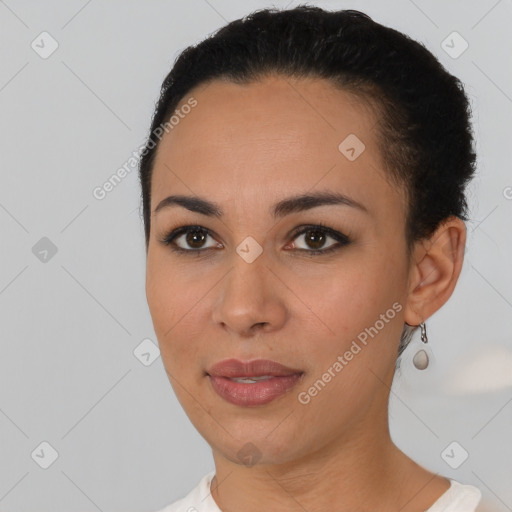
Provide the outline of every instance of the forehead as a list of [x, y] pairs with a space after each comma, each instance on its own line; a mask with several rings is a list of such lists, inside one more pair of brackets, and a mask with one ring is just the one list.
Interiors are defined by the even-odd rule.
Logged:
[[[228, 201], [236, 194], [250, 199], [251, 193], [261, 197], [277, 197], [290, 192], [300, 193], [316, 187], [340, 189], [361, 199], [372, 196], [371, 186], [381, 188], [387, 184], [376, 136], [376, 117], [368, 103], [348, 92], [335, 88], [331, 83], [321, 79], [296, 79], [274, 76], [244, 85], [218, 80], [192, 90], [178, 105], [177, 112], [192, 96], [197, 104], [179, 117], [179, 122], [161, 139], [155, 160], [152, 183], [153, 206], [168, 192], [215, 196], [217, 202]], [[354, 151], [347, 153], [354, 146], [357, 158], [353, 159]]]

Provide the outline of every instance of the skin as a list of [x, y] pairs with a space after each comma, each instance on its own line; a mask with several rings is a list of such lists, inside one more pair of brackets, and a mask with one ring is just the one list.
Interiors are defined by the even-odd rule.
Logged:
[[[188, 417], [212, 448], [216, 471], [211, 487], [212, 496], [222, 511], [323, 511], [328, 510], [424, 512], [449, 488], [449, 481], [419, 466], [393, 444], [388, 427], [388, 401], [398, 346], [404, 322], [414, 326], [427, 319], [450, 298], [462, 266], [466, 232], [463, 220], [449, 217], [430, 238], [417, 243], [409, 259], [405, 249], [405, 192], [388, 180], [375, 136], [375, 113], [362, 100], [320, 79], [294, 79], [273, 75], [244, 86], [217, 80], [192, 90], [180, 105], [193, 95], [199, 104], [160, 141], [154, 166], [151, 211], [169, 194], [197, 195], [217, 203], [224, 211], [222, 218], [209, 217], [175, 205], [152, 214], [150, 242], [147, 249], [146, 294], [163, 362], [174, 390]], [[264, 406], [242, 407], [228, 403], [214, 392], [206, 372], [215, 362], [233, 357], [243, 360], [267, 358], [306, 372], [297, 388]], [[396, 301], [403, 307], [306, 406], [298, 401], [297, 394], [313, 385], [364, 330], [373, 325]], [[275, 220], [269, 213], [273, 203], [292, 195], [319, 190], [338, 191], [365, 205], [367, 212], [345, 205], [324, 205]], [[337, 245], [331, 237], [315, 247], [305, 235], [289, 236], [296, 227], [320, 222], [350, 237], [351, 243], [330, 254], [308, 256], [305, 251]], [[175, 227], [197, 224], [214, 232], [201, 244], [191, 247], [184, 235], [174, 242], [183, 248], [213, 247], [202, 256], [176, 253], [159, 241]], [[352, 132], [367, 146], [358, 158], [350, 162], [337, 147]], [[248, 235], [255, 239], [264, 252], [249, 264], [235, 250]], [[246, 465], [236, 454], [249, 442], [260, 457], [255, 465]]]

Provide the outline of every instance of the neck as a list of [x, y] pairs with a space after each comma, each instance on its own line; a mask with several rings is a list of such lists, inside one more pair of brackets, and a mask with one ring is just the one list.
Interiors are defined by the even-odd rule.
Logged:
[[[338, 439], [326, 444], [316, 452], [292, 461], [278, 464], [266, 464], [249, 467], [234, 463], [214, 451], [216, 474], [211, 486], [212, 496], [221, 510], [252, 512], [264, 510], [314, 511], [334, 510], [361, 511], [365, 510], [394, 511], [425, 510], [447, 489], [449, 482], [445, 479], [439, 483], [439, 478], [420, 467], [399, 450], [392, 442], [387, 427], [382, 435], [375, 437], [375, 425], [370, 429], [357, 429], [349, 439]], [[437, 487], [428, 489], [429, 482], [434, 482]]]

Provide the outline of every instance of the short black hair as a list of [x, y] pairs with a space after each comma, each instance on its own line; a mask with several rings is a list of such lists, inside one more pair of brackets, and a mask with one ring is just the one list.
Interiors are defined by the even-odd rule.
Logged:
[[[150, 233], [150, 210], [152, 169], [158, 145], [151, 139], [154, 132], [170, 119], [181, 100], [195, 87], [216, 80], [226, 80], [240, 84], [248, 84], [270, 75], [303, 78], [324, 78], [343, 90], [353, 93], [367, 103], [377, 114], [376, 134], [388, 177], [403, 187], [408, 207], [405, 222], [408, 253], [415, 242], [432, 234], [442, 221], [453, 215], [467, 221], [468, 208], [464, 189], [475, 173], [476, 157], [470, 120], [471, 109], [461, 81], [449, 73], [423, 44], [398, 31], [375, 22], [367, 14], [354, 10], [326, 11], [319, 7], [303, 4], [292, 9], [282, 10], [275, 8], [262, 9], [227, 24], [196, 45], [189, 46], [177, 57], [171, 70], [164, 80], [152, 120], [149, 139], [140, 160], [139, 173], [142, 195], [143, 216], [147, 249]], [[412, 335], [403, 335], [399, 350], [400, 355]]]

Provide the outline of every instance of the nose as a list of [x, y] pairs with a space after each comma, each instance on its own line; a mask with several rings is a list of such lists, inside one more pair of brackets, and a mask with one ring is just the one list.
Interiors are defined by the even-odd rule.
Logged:
[[223, 329], [241, 337], [250, 337], [261, 331], [267, 332], [282, 328], [287, 318], [288, 312], [285, 301], [286, 288], [276, 277], [274, 272], [269, 268], [268, 262], [262, 253], [256, 260], [249, 263], [237, 255], [234, 259], [232, 267], [216, 288], [217, 295], [212, 310], [212, 321]]

